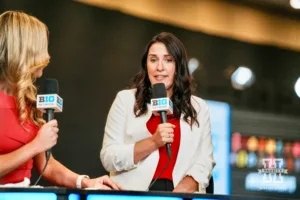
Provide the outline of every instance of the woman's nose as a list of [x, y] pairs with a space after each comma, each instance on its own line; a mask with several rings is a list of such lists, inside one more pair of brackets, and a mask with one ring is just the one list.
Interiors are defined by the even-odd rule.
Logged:
[[164, 67], [162, 62], [158, 62], [157, 67], [157, 71], [163, 71], [164, 69]]

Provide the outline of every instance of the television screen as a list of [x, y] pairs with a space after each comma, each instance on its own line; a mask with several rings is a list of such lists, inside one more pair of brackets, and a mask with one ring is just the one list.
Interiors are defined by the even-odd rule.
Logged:
[[43, 192], [0, 192], [0, 199], [3, 200], [42, 200], [57, 200], [57, 196], [55, 193]]
[[214, 149], [213, 153], [216, 164], [213, 171], [214, 185], [214, 194], [219, 194], [226, 195], [230, 194], [231, 182], [230, 177], [231, 179], [230, 172], [230, 145], [231, 123], [231, 110], [229, 104], [223, 102], [211, 101], [209, 100], [205, 102], [208, 104], [210, 112], [211, 128], [212, 137]]

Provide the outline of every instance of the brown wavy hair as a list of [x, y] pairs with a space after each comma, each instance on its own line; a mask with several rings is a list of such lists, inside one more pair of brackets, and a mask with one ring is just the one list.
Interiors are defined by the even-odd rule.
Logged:
[[48, 30], [45, 24], [40, 21], [36, 18], [25, 13], [17, 11], [7, 11], [0, 15], [0, 81], [5, 83], [10, 88], [14, 88], [13, 92], [17, 102], [19, 114], [19, 119], [21, 124], [28, 120], [32, 121], [36, 126], [41, 126], [44, 122], [41, 111], [36, 108], [36, 101], [37, 89], [34, 83], [36, 78], [34, 74], [39, 70], [47, 66], [50, 59], [48, 52]]
[[191, 97], [195, 87], [192, 77], [189, 72], [188, 67], [187, 54], [184, 46], [180, 40], [171, 33], [163, 32], [151, 38], [152, 39], [147, 45], [143, 54], [141, 64], [141, 68], [134, 78], [134, 83], [131, 88], [136, 88], [135, 96], [136, 100], [134, 108], [134, 112], [137, 117], [141, 116], [147, 112], [147, 103], [149, 103], [152, 95], [152, 89], [151, 83], [148, 76], [147, 67], [147, 59], [149, 50], [151, 46], [155, 43], [163, 43], [166, 47], [170, 55], [174, 58], [176, 65], [174, 81], [173, 86], [173, 91], [171, 99], [173, 103], [173, 108], [174, 116], [179, 119], [182, 113], [184, 114], [184, 120], [192, 126], [195, 122], [199, 127], [199, 123], [197, 119], [197, 114], [194, 108], [191, 103]]

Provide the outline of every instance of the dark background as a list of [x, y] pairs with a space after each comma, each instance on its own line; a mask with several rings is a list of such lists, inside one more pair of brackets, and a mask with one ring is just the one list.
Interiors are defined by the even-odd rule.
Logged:
[[[201, 61], [201, 68], [194, 73], [198, 86], [196, 94], [206, 99], [229, 102], [233, 110], [233, 124], [239, 115], [235, 115], [235, 110], [239, 110], [268, 113], [275, 115], [285, 116], [298, 119], [300, 112], [300, 102], [293, 89], [295, 82], [300, 74], [300, 53], [271, 46], [257, 45], [205, 34], [137, 18], [114, 11], [89, 6], [68, 0], [53, 1], [23, 0], [0, 0], [0, 13], [9, 10], [21, 10], [37, 17], [48, 26], [50, 34], [49, 50], [51, 57], [50, 65], [45, 69], [43, 78], [38, 81], [38, 86], [42, 83], [44, 78], [56, 78], [60, 85], [60, 95], [64, 100], [64, 112], [56, 115], [59, 122], [60, 131], [58, 144], [53, 149], [53, 154], [55, 158], [74, 171], [80, 174], [88, 174], [92, 177], [99, 176], [105, 173], [99, 157], [106, 118], [110, 107], [117, 92], [128, 87], [132, 78], [139, 71], [141, 56], [148, 41], [155, 35], [163, 31], [172, 32], [183, 42], [187, 49], [189, 57], [195, 57]], [[252, 87], [244, 91], [236, 91], [231, 86], [228, 72], [241, 65], [245, 65], [253, 70], [256, 76], [256, 82]], [[243, 193], [243, 184], [233, 182], [234, 193]], [[266, 130], [264, 134], [272, 136], [272, 132]], [[42, 180], [39, 184], [50, 185], [46, 181]], [[35, 172], [31, 181], [34, 182], [37, 177]], [[236, 179], [233, 172], [233, 181]], [[264, 126], [262, 121], [259, 126]], [[296, 131], [295, 136], [300, 133]]]

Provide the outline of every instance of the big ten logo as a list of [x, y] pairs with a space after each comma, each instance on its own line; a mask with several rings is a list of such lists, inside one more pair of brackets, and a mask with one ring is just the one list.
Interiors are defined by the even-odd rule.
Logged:
[[156, 106], [167, 105], [168, 102], [166, 98], [161, 98], [163, 99], [156, 99], [152, 100], [153, 104], [153, 106]]
[[39, 102], [43, 103], [44, 102], [49, 103], [47, 102], [51, 103], [55, 101], [55, 96], [40, 96], [39, 98]]

